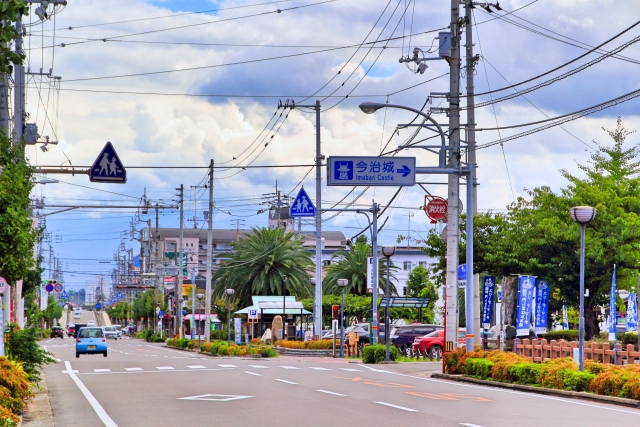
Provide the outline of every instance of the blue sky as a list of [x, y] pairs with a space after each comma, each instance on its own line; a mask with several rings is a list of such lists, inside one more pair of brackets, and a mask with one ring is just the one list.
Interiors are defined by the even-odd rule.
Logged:
[[[396, 124], [411, 121], [412, 114], [392, 110], [364, 116], [356, 106], [363, 101], [391, 102], [421, 108], [430, 92], [446, 92], [448, 85], [447, 63], [433, 60], [424, 74], [413, 74], [397, 60], [417, 46], [427, 51], [440, 28], [449, 26], [448, 2], [421, 0], [401, 19], [404, 0], [342, 0], [311, 6], [314, 1], [294, 0], [277, 3], [244, 1], [171, 1], [113, 0], [72, 2], [51, 21], [32, 26], [27, 41], [31, 68], [51, 68], [62, 78], [60, 91], [37, 90], [34, 80], [28, 90], [28, 112], [43, 134], [61, 142], [44, 153], [37, 147], [29, 149], [30, 161], [37, 165], [91, 165], [107, 140], [112, 142], [125, 166], [206, 166], [212, 157], [218, 163], [245, 165], [259, 153], [255, 165], [312, 164], [315, 138], [314, 116], [300, 110], [288, 111], [288, 118], [263, 139], [262, 129], [271, 127], [278, 100], [293, 96], [298, 103], [322, 100], [323, 155], [377, 155], [386, 143], [393, 149], [411, 135], [406, 129], [393, 137]], [[640, 4], [631, 0], [566, 0], [561, 2], [506, 0], [500, 4], [507, 11], [517, 11], [501, 20], [476, 8], [475, 52], [482, 55], [475, 72], [476, 94], [531, 78], [578, 56], [631, 25], [639, 17]], [[565, 184], [558, 171], [563, 168], [577, 173], [576, 162], [586, 163], [594, 141], [609, 142], [601, 127], [614, 127], [618, 114], [630, 129], [640, 128], [635, 100], [556, 128], [479, 151], [479, 210], [502, 210], [526, 189], [547, 184], [557, 190]], [[478, 127], [504, 126], [535, 121], [575, 111], [639, 89], [640, 44], [634, 44], [620, 53], [633, 61], [610, 58], [564, 80], [521, 97], [476, 110]], [[126, 248], [138, 248], [127, 235], [135, 210], [80, 209], [47, 217], [47, 231], [51, 232], [55, 256], [62, 258], [67, 286], [78, 287], [98, 273], [108, 274], [113, 265], [109, 263], [122, 241]], [[185, 219], [201, 218], [206, 206], [205, 193], [190, 187], [202, 184], [204, 169], [148, 169], [129, 169], [127, 185], [91, 184], [85, 176], [56, 175], [61, 183], [36, 187], [34, 194], [51, 204], [138, 204], [145, 192], [154, 203], [170, 201], [181, 183], [185, 185]], [[262, 195], [280, 189], [289, 194], [301, 181], [307, 190], [314, 189], [313, 173], [304, 178], [309, 168], [247, 170], [231, 178], [232, 171], [216, 171], [215, 198], [221, 211], [214, 215], [214, 227], [233, 229], [238, 218], [245, 227], [267, 225], [266, 214], [257, 215]], [[424, 191], [420, 187], [402, 189], [382, 219], [389, 218], [379, 240], [390, 245], [407, 230], [411, 211], [411, 232], [416, 239], [433, 225], [418, 208], [423, 204]], [[351, 213], [326, 222], [326, 230], [342, 230], [348, 237], [366, 224]], [[357, 203], [388, 202], [396, 190], [379, 188], [366, 191]], [[346, 188], [322, 188], [327, 208], [348, 194]], [[522, 129], [478, 133], [479, 144], [519, 133]], [[388, 42], [385, 50], [345, 47], [403, 35], [408, 36]], [[638, 26], [604, 47], [609, 50], [640, 35]], [[177, 211], [165, 211], [160, 218], [160, 226], [178, 227]], [[435, 158], [415, 150], [401, 154], [417, 156], [419, 165], [432, 165]], [[553, 77], [598, 57], [593, 54], [548, 76]], [[446, 186], [427, 185], [434, 195], [446, 196]], [[222, 8], [210, 14], [180, 14]], [[439, 177], [423, 177], [424, 182], [445, 181]], [[359, 189], [345, 199], [352, 201], [363, 189]], [[249, 147], [239, 162], [232, 160]], [[637, 135], [630, 136], [629, 143], [638, 143]], [[241, 96], [184, 96], [180, 94]], [[134, 222], [138, 230], [146, 223]], [[342, 49], [310, 53], [337, 47]]]

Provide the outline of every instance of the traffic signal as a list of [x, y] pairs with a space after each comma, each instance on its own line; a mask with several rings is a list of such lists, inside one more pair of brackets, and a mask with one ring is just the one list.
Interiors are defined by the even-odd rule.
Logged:
[[339, 318], [339, 305], [332, 305], [332, 320], [338, 320]]

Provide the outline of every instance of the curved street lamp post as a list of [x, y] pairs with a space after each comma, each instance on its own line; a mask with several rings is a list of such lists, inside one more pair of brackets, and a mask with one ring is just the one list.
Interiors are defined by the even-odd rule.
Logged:
[[579, 332], [579, 367], [580, 371], [584, 371], [584, 300], [585, 262], [585, 226], [594, 219], [596, 215], [596, 211], [595, 208], [587, 206], [578, 206], [570, 209], [571, 218], [581, 226], [580, 269], [580, 288], [579, 299], [580, 303]]
[[283, 304], [282, 330], [282, 338], [284, 341], [285, 337], [285, 329], [286, 309], [285, 311], [286, 303], [286, 286], [287, 276], [283, 274], [282, 283]]
[[385, 317], [385, 338], [386, 346], [385, 357], [385, 361], [390, 361], [390, 344], [391, 340], [390, 333], [390, 315], [389, 311], [390, 297], [390, 258], [395, 254], [396, 248], [392, 246], [383, 246], [381, 249], [382, 254], [387, 258], [387, 279], [385, 289], [386, 302]]

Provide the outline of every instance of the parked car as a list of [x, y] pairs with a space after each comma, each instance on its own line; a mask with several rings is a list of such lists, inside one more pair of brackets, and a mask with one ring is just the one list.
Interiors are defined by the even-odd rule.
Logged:
[[[442, 353], [444, 346], [444, 331], [442, 328], [424, 336], [415, 338], [412, 348], [413, 352], [426, 357], [427, 356], [434, 359], [439, 360], [442, 358]], [[466, 345], [466, 330], [462, 329], [458, 329], [458, 345], [462, 346]]]
[[89, 325], [81, 323], [76, 323], [74, 328], [73, 337], [77, 339], [78, 335], [78, 333], [79, 329], [83, 327], [87, 327]]
[[58, 337], [60, 338], [64, 338], [64, 331], [62, 327], [58, 326], [54, 326], [51, 328], [50, 337], [50, 338], [54, 338]]
[[115, 327], [116, 326], [103, 326], [101, 328], [106, 339], [107, 338], [118, 339], [118, 333]]
[[66, 331], [68, 337], [72, 337], [74, 335], [75, 325], [76, 324], [71, 323], [69, 324], [67, 324]]
[[442, 325], [424, 324], [411, 324], [407, 325], [395, 326], [391, 328], [391, 344], [399, 349], [400, 354], [407, 356], [411, 355], [413, 348], [413, 344], [416, 338], [424, 336], [438, 330], [442, 330]]
[[104, 357], [107, 357], [108, 347], [102, 328], [96, 327], [83, 327], [78, 331], [78, 335], [76, 341], [76, 358], [79, 358], [80, 354], [103, 354]]
[[115, 327], [117, 334], [117, 338], [123, 338], [121, 337], [125, 334], [124, 333], [123, 329], [121, 325], [112, 325]]

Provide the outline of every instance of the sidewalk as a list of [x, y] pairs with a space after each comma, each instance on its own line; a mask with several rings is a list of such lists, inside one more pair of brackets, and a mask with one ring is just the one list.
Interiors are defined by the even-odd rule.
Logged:
[[41, 374], [43, 378], [40, 384], [40, 388], [33, 387], [34, 396], [31, 402], [27, 406], [26, 410], [23, 414], [21, 423], [18, 425], [21, 427], [54, 427], [53, 414], [48, 395], [48, 390], [44, 374]]

